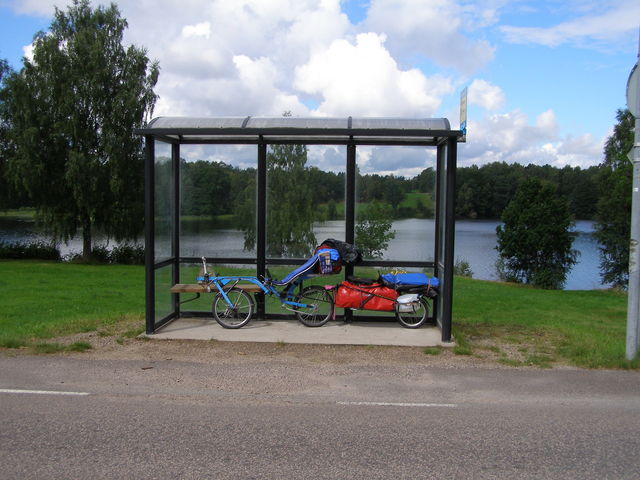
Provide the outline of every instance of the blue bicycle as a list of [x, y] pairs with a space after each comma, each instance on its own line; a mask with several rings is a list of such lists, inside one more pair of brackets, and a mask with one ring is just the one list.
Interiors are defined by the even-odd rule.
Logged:
[[202, 257], [203, 269], [196, 281], [206, 287], [208, 291], [217, 291], [212, 307], [212, 312], [215, 319], [223, 328], [237, 329], [247, 325], [256, 309], [254, 298], [247, 292], [261, 293], [278, 298], [283, 307], [287, 310], [294, 312], [298, 320], [305, 325], [311, 327], [318, 327], [324, 325], [333, 317], [334, 311], [333, 295], [324, 287], [317, 285], [311, 285], [300, 289], [296, 295], [296, 288], [301, 287], [302, 281], [313, 276], [313, 272], [318, 270], [319, 264], [330, 264], [331, 252], [318, 251], [311, 259], [280, 281], [273, 279], [267, 269], [267, 276], [262, 280], [254, 276], [221, 276], [214, 272], [210, 274], [207, 268], [206, 259]]

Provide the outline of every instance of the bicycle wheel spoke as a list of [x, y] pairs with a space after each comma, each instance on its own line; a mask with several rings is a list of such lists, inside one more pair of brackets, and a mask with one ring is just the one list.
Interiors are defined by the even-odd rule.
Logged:
[[215, 299], [213, 305], [213, 313], [216, 320], [219, 324], [225, 328], [239, 328], [248, 323], [253, 312], [253, 303], [250, 297], [245, 291], [235, 288], [231, 288], [226, 294], [231, 306], [227, 302], [222, 294], [218, 294]]
[[429, 305], [426, 299], [421, 297], [415, 311], [409, 312], [401, 312], [396, 306], [396, 318], [401, 325], [406, 328], [417, 328], [424, 324], [428, 317]]
[[322, 287], [318, 286], [311, 286], [306, 288], [303, 292], [296, 297], [295, 302], [305, 305], [293, 308], [300, 322], [307, 326], [315, 327], [323, 325], [332, 317], [334, 308], [333, 302], [333, 298], [329, 292]]

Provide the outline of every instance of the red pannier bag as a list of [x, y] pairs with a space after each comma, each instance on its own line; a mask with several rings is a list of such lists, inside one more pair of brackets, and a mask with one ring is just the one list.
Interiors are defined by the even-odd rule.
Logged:
[[370, 310], [385, 311], [393, 311], [395, 307], [395, 301], [399, 294], [394, 290], [379, 283], [367, 285], [357, 285], [344, 280], [338, 287], [335, 296], [335, 306], [339, 308], [346, 308]]

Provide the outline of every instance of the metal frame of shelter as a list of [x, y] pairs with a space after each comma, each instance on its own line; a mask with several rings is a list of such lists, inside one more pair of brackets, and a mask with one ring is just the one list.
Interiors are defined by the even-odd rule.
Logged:
[[[180, 265], [199, 263], [200, 258], [182, 256], [180, 248], [180, 145], [230, 144], [257, 145], [256, 256], [252, 258], [215, 258], [210, 261], [221, 264], [255, 264], [257, 276], [264, 275], [268, 265], [293, 265], [303, 263], [306, 259], [266, 258], [266, 241], [267, 147], [274, 144], [346, 145], [345, 241], [353, 244], [355, 239], [356, 176], [356, 148], [361, 145], [396, 146], [420, 146], [437, 148], [434, 262], [369, 260], [362, 262], [363, 266], [434, 268], [434, 273], [441, 281], [440, 295], [435, 305], [435, 317], [445, 342], [451, 341], [454, 243], [455, 178], [457, 158], [457, 141], [464, 141], [464, 131], [451, 129], [449, 121], [443, 118], [420, 119], [372, 118], [222, 117], [218, 118], [158, 117], [136, 132], [145, 138], [145, 239], [146, 291], [146, 331], [149, 335], [176, 318], [204, 313], [181, 311], [179, 293], [157, 292], [156, 271], [172, 265], [171, 283], [180, 283]], [[171, 253], [168, 258], [156, 259], [155, 164], [156, 141], [171, 144], [172, 194], [171, 204], [170, 247]], [[171, 306], [167, 315], [157, 319], [156, 305], [158, 295], [167, 295]], [[258, 318], [267, 318], [263, 302], [258, 298]], [[344, 269], [347, 276], [353, 273], [352, 267]], [[349, 321], [351, 312], [345, 311], [345, 317]]]

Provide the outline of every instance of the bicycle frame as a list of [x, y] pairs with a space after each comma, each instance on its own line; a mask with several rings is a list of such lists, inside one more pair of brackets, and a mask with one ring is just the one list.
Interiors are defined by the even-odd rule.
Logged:
[[[282, 307], [294, 313], [300, 322], [307, 326], [314, 327], [323, 325], [332, 317], [333, 309], [333, 297], [325, 290], [312, 285], [303, 289], [302, 282], [310, 276], [302, 274], [284, 279], [289, 283], [279, 282], [270, 278], [261, 278], [251, 275], [219, 275], [215, 272], [209, 273], [206, 263], [206, 258], [202, 257], [203, 272], [196, 277], [198, 283], [204, 287], [206, 291], [214, 293], [213, 313], [217, 322], [225, 328], [241, 328], [250, 320], [256, 306], [256, 301], [249, 293], [262, 293], [263, 295], [276, 296]], [[326, 302], [329, 307], [319, 307], [319, 302]], [[295, 293], [296, 287], [300, 287], [300, 293]], [[232, 292], [241, 292], [237, 294]]]
[[[279, 291], [270, 283], [264, 283], [254, 276], [207, 276], [207, 281], [214, 286], [222, 297], [229, 308], [234, 308], [233, 302], [228, 297], [226, 292], [233, 288], [241, 282], [247, 282], [255, 285], [259, 287], [265, 295], [269, 295], [276, 296], [282, 304], [292, 307], [304, 308], [308, 306], [307, 304], [296, 302], [292, 300], [287, 300], [294, 296], [294, 290], [303, 280], [298, 280], [287, 285], [285, 290]], [[286, 297], [281, 296], [286, 292]]]

